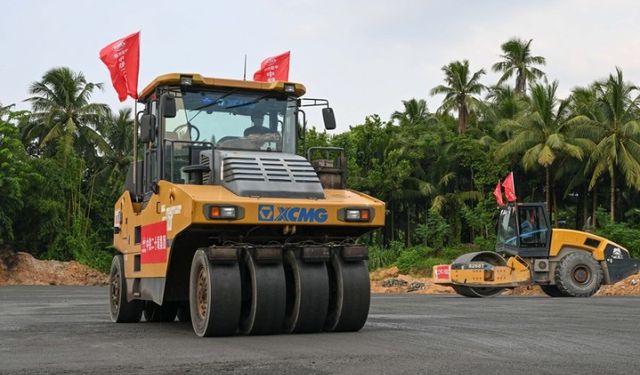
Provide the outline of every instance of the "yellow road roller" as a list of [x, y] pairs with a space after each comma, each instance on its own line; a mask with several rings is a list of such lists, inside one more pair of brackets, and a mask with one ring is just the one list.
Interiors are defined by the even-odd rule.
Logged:
[[294, 82], [261, 82], [203, 77], [198, 74], [175, 73], [159, 76], [143, 90], [138, 101], [145, 108], [136, 115], [134, 135], [135, 153], [126, 181], [124, 192], [115, 203], [113, 243], [118, 252], [111, 265], [109, 295], [111, 319], [115, 322], [157, 322], [190, 321], [197, 336], [215, 336], [334, 331], [358, 331], [365, 323], [369, 312], [370, 290], [367, 266], [368, 248], [357, 241], [360, 236], [384, 226], [384, 203], [365, 194], [346, 188], [347, 165], [344, 150], [337, 148], [310, 148], [304, 157], [297, 154], [298, 144], [305, 141], [306, 107], [321, 107], [325, 128], [335, 129], [335, 118], [327, 100], [302, 98], [306, 87]]
[[458, 294], [468, 297], [487, 297], [499, 294], [506, 288], [539, 285], [543, 292], [552, 297], [589, 297], [596, 293], [601, 286], [615, 283], [640, 272], [640, 261], [632, 259], [627, 249], [605, 238], [586, 232], [568, 229], [552, 228], [544, 203], [517, 203], [513, 202], [501, 207], [497, 228], [497, 241], [495, 251], [484, 251], [465, 254], [454, 260], [452, 264], [437, 265], [433, 267], [433, 277], [435, 283], [451, 286]]

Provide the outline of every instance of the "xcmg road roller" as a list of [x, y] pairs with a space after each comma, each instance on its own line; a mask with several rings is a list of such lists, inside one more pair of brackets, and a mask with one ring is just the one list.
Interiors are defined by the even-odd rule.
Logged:
[[367, 195], [346, 188], [347, 167], [344, 150], [335, 148], [310, 148], [304, 157], [295, 153], [304, 136], [306, 120], [305, 107], [321, 106], [326, 129], [335, 129], [335, 118], [327, 100], [302, 98], [306, 88], [301, 84], [289, 82], [260, 82], [202, 77], [198, 74], [169, 74], [158, 77], [143, 90], [138, 100], [145, 107], [136, 116], [134, 136], [134, 158], [125, 183], [125, 191], [115, 203], [113, 244], [119, 253], [113, 259], [110, 275], [110, 311], [113, 322], [138, 322], [143, 318], [150, 322], [190, 321], [197, 336], [214, 336], [332, 331], [359, 331], [366, 322], [371, 298], [367, 265], [368, 249], [357, 241], [360, 236], [384, 226], [384, 203]]
[[549, 217], [544, 203], [517, 203], [513, 202], [501, 207], [497, 228], [497, 240], [495, 252], [491, 251], [477, 252], [465, 254], [454, 260], [452, 264], [437, 265], [433, 267], [434, 282], [451, 286], [458, 294], [468, 297], [487, 297], [499, 294], [506, 288], [539, 285], [543, 292], [552, 297], [589, 297], [596, 293], [602, 285], [615, 283], [640, 272], [640, 261], [632, 258], [627, 249], [605, 238], [586, 232], [560, 228], [551, 228]]

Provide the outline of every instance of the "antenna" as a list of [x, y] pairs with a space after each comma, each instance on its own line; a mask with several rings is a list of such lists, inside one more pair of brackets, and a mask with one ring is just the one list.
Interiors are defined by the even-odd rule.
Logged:
[[244, 57], [244, 65], [243, 76], [243, 80], [247, 81], [246, 80], [247, 61], [247, 54], [245, 54]]

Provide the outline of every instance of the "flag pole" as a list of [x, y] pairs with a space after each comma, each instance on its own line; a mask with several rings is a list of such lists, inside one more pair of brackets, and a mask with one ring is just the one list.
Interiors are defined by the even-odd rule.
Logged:
[[133, 185], [135, 190], [134, 195], [137, 201], [138, 197], [138, 191], [139, 191], [137, 175], [137, 136], [138, 122], [137, 103], [137, 99], [134, 99], [134, 115], [133, 138], [133, 158], [132, 169]]
[[247, 81], [246, 80], [246, 76], [247, 60], [247, 54], [245, 54], [244, 57], [244, 63], [243, 76], [243, 80]]

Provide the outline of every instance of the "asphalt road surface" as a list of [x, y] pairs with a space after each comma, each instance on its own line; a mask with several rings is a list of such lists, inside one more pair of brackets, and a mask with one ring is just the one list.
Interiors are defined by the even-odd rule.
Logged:
[[640, 298], [607, 297], [584, 299], [533, 297], [502, 297], [479, 300], [452, 296], [395, 295], [374, 295], [369, 319], [363, 330], [357, 333], [261, 336], [201, 339], [195, 336], [189, 323], [158, 323], [114, 324], [109, 320], [106, 287], [23, 287], [0, 287], [0, 374], [43, 374], [47, 373], [82, 374], [230, 374], [555, 374], [640, 374]]

